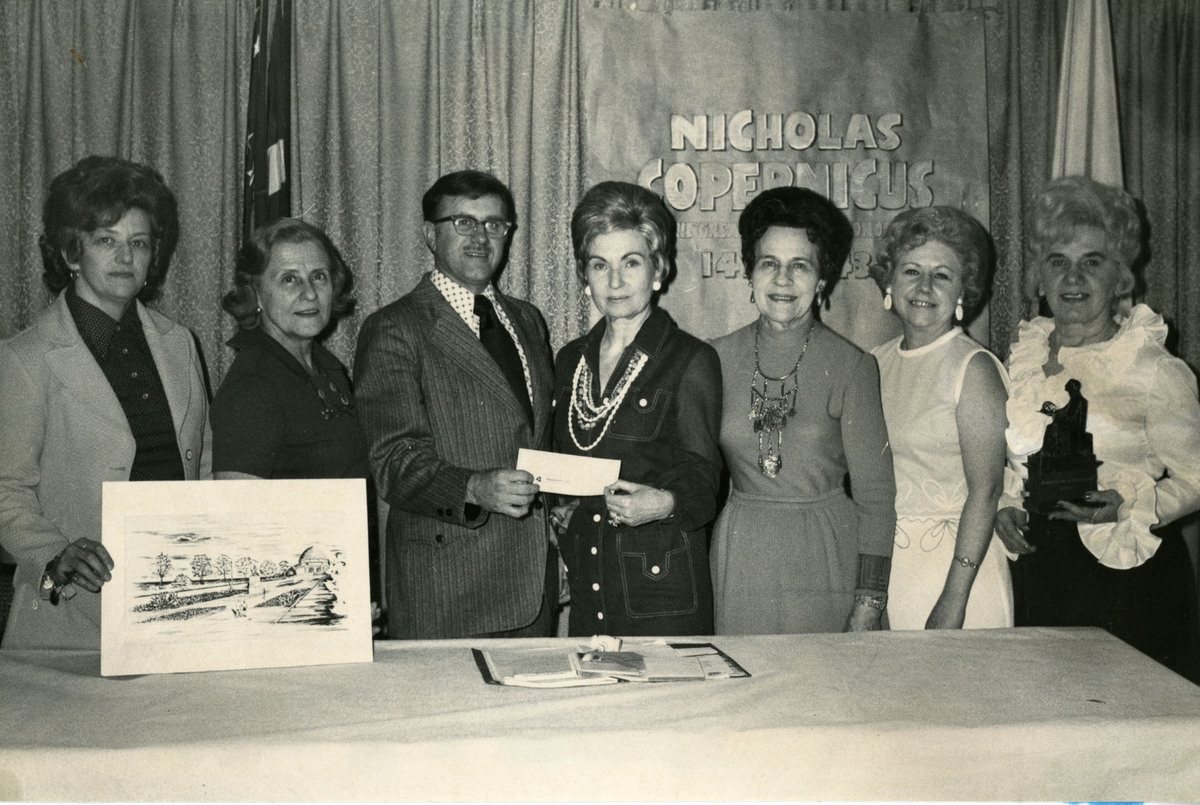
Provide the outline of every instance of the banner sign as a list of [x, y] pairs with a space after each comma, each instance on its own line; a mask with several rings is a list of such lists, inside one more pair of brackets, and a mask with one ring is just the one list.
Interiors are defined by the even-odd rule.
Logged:
[[900, 332], [898, 320], [882, 309], [881, 294], [867, 273], [880, 235], [893, 216], [905, 209], [939, 204], [962, 207], [987, 226], [987, 127], [982, 16], [975, 13], [930, 14], [826, 11], [675, 11], [668, 13], [584, 7], [580, 19], [586, 184], [612, 179], [634, 181], [662, 195], [679, 222], [677, 277], [659, 302], [685, 330], [705, 339], [722, 335], [755, 319], [737, 235], [737, 216], [760, 190], [792, 184], [824, 193], [849, 215], [856, 232], [852, 253], [822, 320], [867, 350]]

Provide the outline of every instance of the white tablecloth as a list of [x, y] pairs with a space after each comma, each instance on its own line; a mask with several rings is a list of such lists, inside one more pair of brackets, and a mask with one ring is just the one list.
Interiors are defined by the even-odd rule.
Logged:
[[[0, 798], [30, 800], [710, 800], [765, 799], [1197, 800], [1200, 796], [1200, 689], [1099, 630], [1016, 629], [1012, 630], [711, 638], [754, 675], [748, 679], [537, 690], [484, 685], [468, 648], [514, 641], [378, 642], [372, 664], [112, 678], [99, 678], [99, 655], [91, 652], [0, 652]], [[522, 645], [575, 644], [561, 641], [521, 641]]]

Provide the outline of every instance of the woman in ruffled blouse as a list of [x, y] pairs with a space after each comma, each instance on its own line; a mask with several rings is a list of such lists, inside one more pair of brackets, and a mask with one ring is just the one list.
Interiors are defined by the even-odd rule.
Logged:
[[1082, 501], [1060, 501], [1047, 514], [1027, 513], [1018, 484], [1010, 484], [997, 517], [997, 532], [1017, 558], [1013, 566], [1017, 626], [1099, 626], [1195, 681], [1200, 679], [1194, 624], [1194, 585], [1188, 553], [1179, 535], [1158, 529], [1200, 508], [1200, 408], [1195, 377], [1184, 362], [1171, 356], [1163, 346], [1168, 331], [1161, 317], [1141, 303], [1127, 313], [1118, 312], [1119, 301], [1134, 289], [1133, 267], [1141, 252], [1143, 229], [1134, 200], [1124, 192], [1079, 176], [1053, 180], [1035, 201], [1026, 291], [1031, 300], [1042, 296], [1052, 315], [1023, 322], [1009, 359], [1008, 444], [1025, 474], [1024, 458], [1040, 450], [1053, 410], [1065, 408], [1076, 395], [1067, 391], [1068, 381], [1078, 381], [1097, 466], [1098, 489], [1085, 494]]

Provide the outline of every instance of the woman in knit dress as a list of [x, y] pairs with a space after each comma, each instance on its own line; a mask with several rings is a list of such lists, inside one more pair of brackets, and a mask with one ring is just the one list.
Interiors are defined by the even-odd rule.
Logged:
[[731, 477], [731, 495], [715, 526], [712, 554], [717, 634], [805, 633], [879, 629], [886, 602], [892, 539], [895, 523], [892, 460], [880, 402], [876, 361], [817, 320], [817, 311], [838, 280], [854, 234], [848, 219], [826, 198], [805, 188], [785, 187], [766, 190], [751, 201], [739, 218], [743, 257], [757, 320], [713, 342], [721, 361], [724, 399], [720, 443]]

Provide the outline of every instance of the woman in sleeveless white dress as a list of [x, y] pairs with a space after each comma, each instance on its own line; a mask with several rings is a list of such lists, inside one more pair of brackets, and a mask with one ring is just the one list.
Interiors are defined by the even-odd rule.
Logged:
[[885, 305], [899, 315], [905, 334], [873, 350], [879, 365], [881, 394], [893, 457], [897, 490], [897, 524], [889, 589], [888, 614], [891, 629], [1008, 627], [1013, 623], [1012, 593], [1005, 553], [999, 543], [992, 547], [994, 518], [1002, 487], [1005, 456], [1007, 377], [998, 360], [956, 326], [982, 308], [989, 282], [987, 234], [976, 220], [954, 207], [930, 207], [901, 213], [888, 227], [873, 274], [885, 293]]

